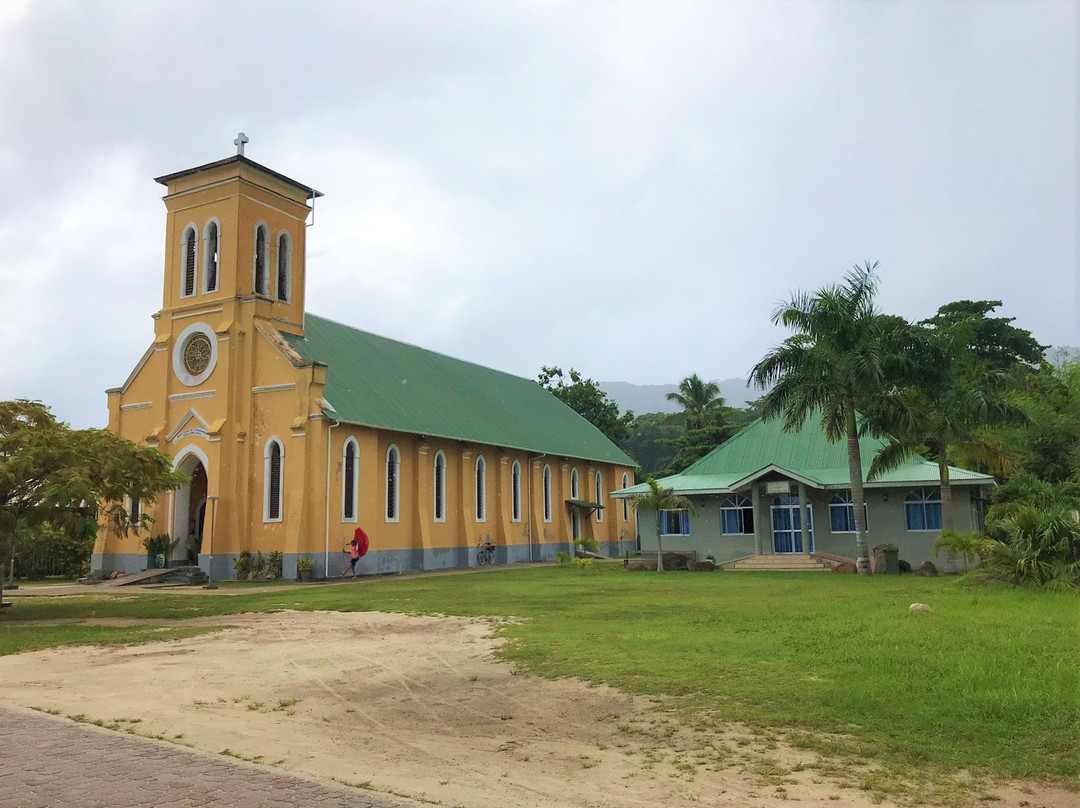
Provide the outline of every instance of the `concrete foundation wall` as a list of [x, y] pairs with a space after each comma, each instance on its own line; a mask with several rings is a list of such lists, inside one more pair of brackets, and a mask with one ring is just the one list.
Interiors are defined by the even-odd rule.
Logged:
[[[477, 566], [477, 549], [456, 546], [443, 548], [371, 551], [356, 564], [357, 575], [366, 575], [473, 567]], [[309, 557], [314, 561], [313, 577], [318, 579], [339, 577], [343, 568], [348, 569], [349, 556], [339, 550], [332, 550], [327, 558], [325, 553], [283, 553], [283, 579], [292, 580], [298, 578], [297, 563], [300, 557]], [[572, 553], [572, 545], [568, 543], [545, 543], [531, 546], [527, 545], [495, 546], [495, 563], [500, 565], [541, 561], [554, 561], [559, 551]], [[92, 569], [118, 570], [127, 573], [138, 572], [149, 568], [149, 557], [145, 554], [95, 554], [92, 559]], [[238, 553], [228, 553], [211, 556], [204, 554], [199, 556], [199, 566], [215, 580], [232, 580]], [[601, 543], [601, 553], [617, 558], [636, 551], [636, 541], [616, 541]]]

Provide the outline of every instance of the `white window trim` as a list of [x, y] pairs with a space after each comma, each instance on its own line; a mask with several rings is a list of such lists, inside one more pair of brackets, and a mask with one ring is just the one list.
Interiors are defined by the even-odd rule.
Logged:
[[[272, 435], [266, 442], [264, 448], [264, 480], [263, 523], [282, 523], [284, 514], [284, 487], [285, 475], [284, 470], [285, 452], [284, 445], [280, 439]], [[270, 460], [271, 448], [275, 443], [278, 447], [280, 454], [280, 488], [278, 492], [279, 514], [277, 518], [270, 518], [269, 514], [270, 506]]]
[[[594, 485], [597, 504], [603, 505], [603, 481], [601, 472], [597, 471], [594, 476]], [[601, 524], [604, 520], [602, 507], [595, 510], [595, 521]]]
[[[721, 536], [749, 536], [756, 535], [752, 532], [728, 533], [724, 531], [724, 513], [730, 511], [740, 511], [750, 509], [753, 513], [753, 508], [752, 501], [747, 497], [740, 495], [732, 495], [721, 501], [720, 514]], [[724, 506], [723, 503], [737, 498], [740, 499], [746, 503], [734, 506]], [[756, 514], [752, 514], [752, 518], [756, 519]], [[740, 523], [744, 522], [740, 517]]]
[[[519, 523], [522, 521], [521, 481], [521, 467], [519, 462], [515, 460], [511, 469], [511, 510], [512, 522]], [[515, 513], [515, 502], [516, 504], [516, 516]]]
[[549, 465], [545, 465], [543, 472], [542, 479], [544, 514], [543, 522], [547, 523], [551, 523], [553, 510], [552, 503], [552, 477], [551, 470]]
[[[199, 229], [192, 221], [182, 230], [181, 245], [180, 299], [188, 299], [194, 297], [199, 293]], [[186, 256], [189, 232], [193, 243], [195, 252], [193, 270], [195, 274], [192, 285], [192, 294], [185, 294], [187, 263]]]
[[478, 507], [475, 516], [476, 523], [482, 523], [486, 522], [487, 505], [486, 498], [486, 470], [487, 466], [482, 454], [478, 455], [474, 465], [474, 486], [475, 500], [474, 504]]
[[[348, 437], [344, 443], [342, 449], [342, 505], [341, 522], [346, 523], [358, 523], [358, 502], [359, 482], [358, 478], [359, 466], [359, 443], [354, 437]], [[351, 444], [354, 450], [353, 461], [353, 487], [351, 492], [353, 517], [346, 517], [347, 496], [351, 493], [345, 489], [346, 478], [347, 451]]]
[[579, 499], [579, 477], [577, 469], [575, 468], [571, 470], [571, 499]]
[[[279, 301], [287, 303], [291, 301], [293, 297], [292, 292], [292, 270], [293, 240], [291, 235], [285, 230], [281, 230], [277, 235], [275, 242], [276, 259], [274, 266], [274, 291], [273, 298]], [[287, 242], [287, 251], [285, 268], [287, 297], [283, 298], [277, 297], [279, 285], [279, 280], [280, 248], [282, 236], [284, 236]]]
[[[853, 535], [857, 533], [857, 530], [843, 531], [837, 531], [832, 529], [832, 508], [844, 508], [851, 507], [854, 517], [854, 502], [838, 503], [832, 502], [832, 497], [828, 503], [829, 511], [829, 522], [830, 534], [835, 535]], [[868, 504], [864, 496], [864, 516], [866, 527], [866, 532], [870, 532]], [[834, 496], [839, 496], [842, 494], [835, 494]], [[849, 493], [849, 497], [854, 497]], [[906, 510], [905, 512], [905, 522], [906, 520]]]
[[[218, 357], [218, 339], [216, 334], [210, 327], [203, 323], [193, 323], [185, 328], [177, 337], [173, 347], [172, 360], [174, 373], [179, 381], [186, 386], [192, 387], [202, 384], [214, 371]], [[207, 338], [211, 347], [211, 356], [205, 369], [196, 376], [192, 376], [184, 366], [183, 355], [184, 348], [189, 338], [197, 332], [201, 333]]]
[[[208, 293], [217, 292], [220, 287], [221, 275], [221, 247], [222, 229], [218, 218], [211, 217], [204, 226], [202, 239], [203, 247], [202, 276], [202, 293]], [[209, 249], [209, 232], [211, 223], [217, 227], [217, 246], [218, 262], [215, 287], [210, 289], [208, 282], [209, 278], [209, 264], [211, 253]]]
[[[252, 295], [271, 298], [270, 279], [270, 257], [271, 253], [270, 234], [270, 230], [264, 221], [259, 221], [256, 225], [253, 231], [253, 240], [252, 289]], [[264, 229], [266, 234], [266, 238], [265, 242], [266, 246], [264, 265], [267, 275], [267, 287], [265, 293], [261, 294], [258, 291], [257, 275], [258, 257], [258, 233], [260, 228]]]
[[[391, 444], [388, 448], [385, 456], [384, 471], [384, 505], [383, 514], [385, 523], [400, 523], [401, 506], [400, 493], [401, 469], [401, 454], [395, 444]], [[392, 454], [396, 456], [396, 473], [394, 477], [394, 513], [393, 517], [388, 516], [390, 491], [389, 482], [389, 470], [390, 458]]]
[[[446, 471], [446, 461], [445, 454], [440, 450], [436, 452], [433, 464], [433, 511], [435, 523], [446, 523], [447, 504]], [[442, 461], [442, 516], [439, 515], [437, 506], [440, 460]]]
[[[663, 509], [659, 511], [660, 536], [687, 536], [691, 533], [683, 533], [681, 529], [682, 519], [681, 513], [687, 513], [687, 509]], [[662, 514], [670, 513], [675, 512], [680, 514], [680, 529], [678, 533], [670, 533], [664, 532], [665, 520]]]
[[[905, 523], [905, 532], [912, 533], [937, 533], [941, 532], [941, 528], [934, 528], [912, 529], [908, 527], [907, 510], [907, 505], [912, 504], [919, 504], [924, 507], [929, 504], [942, 504], [940, 496], [940, 489], [934, 489], [933, 487], [923, 486], [924, 487], [914, 488], [910, 490], [903, 500]], [[937, 494], [937, 498], [923, 499], [916, 502], [909, 502], [907, 498], [911, 494], [917, 491], [927, 491], [927, 489]], [[943, 517], [942, 513], [942, 522], [944, 522]]]
[[[622, 500], [622, 518], [623, 522], [629, 522], [629, 499], [625, 497]], [[625, 489], [629, 486], [629, 478], [627, 473], [622, 474], [622, 488]]]
[[136, 524], [137, 520], [131, 518], [134, 505], [138, 504], [140, 506], [139, 513], [140, 518], [143, 514], [143, 511], [141, 505], [141, 501], [133, 500], [129, 495], [125, 495], [125, 511], [127, 512], [129, 524]]

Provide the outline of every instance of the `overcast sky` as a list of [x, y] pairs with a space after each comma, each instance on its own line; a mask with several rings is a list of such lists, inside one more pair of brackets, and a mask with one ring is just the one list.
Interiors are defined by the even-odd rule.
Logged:
[[532, 378], [543, 364], [573, 366], [597, 380], [672, 383], [693, 372], [712, 379], [741, 376], [785, 333], [768, 318], [790, 291], [836, 281], [854, 261], [881, 260], [883, 308], [913, 319], [931, 315], [941, 303], [964, 298], [1004, 299], [1004, 310], [1046, 344], [1077, 344], [1077, 5], [1070, 2], [679, 2], [33, 3], [0, 2], [0, 398], [40, 398], [75, 426], [105, 425], [107, 388], [121, 384], [153, 338], [151, 315], [161, 307], [165, 211], [154, 177], [226, 157], [238, 130], [249, 134], [248, 157], [324, 192], [308, 239], [308, 310], [358, 327]]

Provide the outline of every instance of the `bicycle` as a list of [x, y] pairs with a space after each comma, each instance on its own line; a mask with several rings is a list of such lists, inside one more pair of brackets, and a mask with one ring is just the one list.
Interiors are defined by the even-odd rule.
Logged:
[[495, 564], [495, 545], [489, 540], [479, 540], [477, 544], [477, 562], [478, 566], [491, 565]]

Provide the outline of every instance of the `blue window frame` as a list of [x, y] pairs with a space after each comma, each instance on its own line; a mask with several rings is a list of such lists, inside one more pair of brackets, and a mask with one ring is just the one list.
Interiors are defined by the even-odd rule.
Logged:
[[751, 501], [746, 497], [739, 495], [735, 495], [726, 499], [721, 503], [720, 512], [722, 535], [754, 535], [754, 514]]
[[912, 491], [905, 497], [905, 508], [906, 530], [911, 531], [937, 531], [942, 529], [942, 519], [940, 490], [936, 488], [920, 488]]
[[689, 515], [687, 510], [684, 509], [680, 510], [660, 510], [660, 521], [661, 535], [689, 535], [690, 531]]

